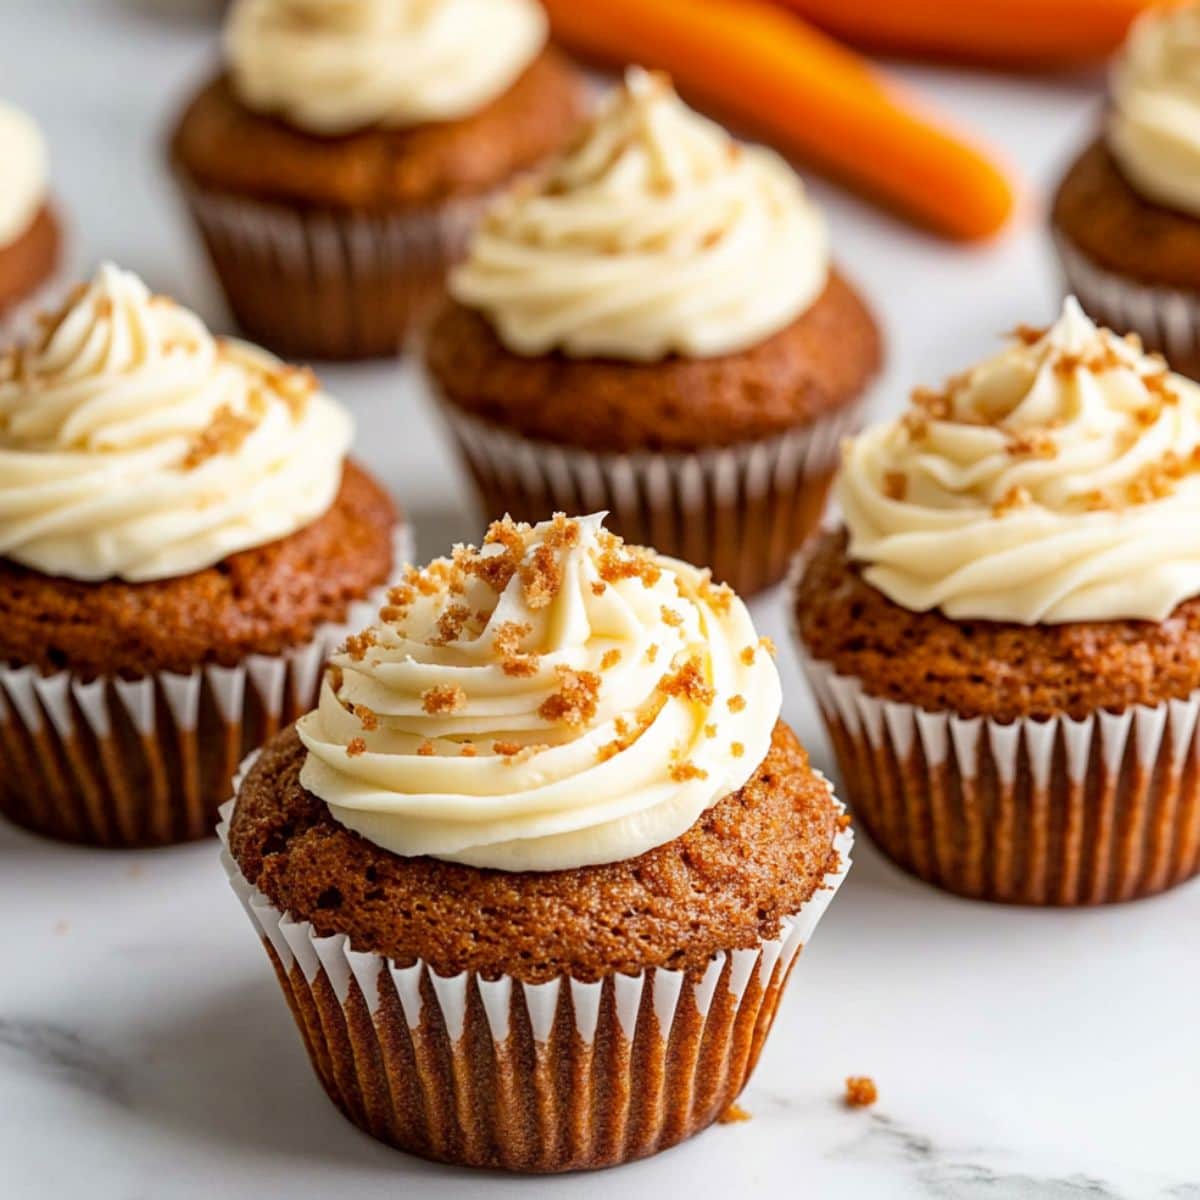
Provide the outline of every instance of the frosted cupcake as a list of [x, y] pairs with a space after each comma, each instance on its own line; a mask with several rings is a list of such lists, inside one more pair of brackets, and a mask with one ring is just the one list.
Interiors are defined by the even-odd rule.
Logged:
[[196, 317], [113, 266], [105, 266], [56, 313], [43, 318], [38, 336], [0, 356], [0, 813], [54, 838], [116, 847], [160, 844], [208, 835], [240, 757], [313, 703], [325, 655], [392, 571], [397, 514], [383, 489], [347, 458], [352, 420], [306, 370], [292, 368], [250, 345], [214, 339]]
[[19, 305], [28, 300], [52, 278], [61, 256], [61, 233], [49, 196], [47, 151], [40, 131], [30, 116], [8, 104], [0, 102], [0, 160], [3, 164], [3, 187], [0, 191], [0, 330], [14, 322]]
[[693, 567], [624, 544], [593, 518], [558, 517], [532, 528], [505, 520], [492, 526], [481, 550], [462, 546], [395, 587], [377, 619], [332, 660], [317, 708], [269, 745], [248, 772], [227, 817], [227, 867], [278, 973], [316, 1070], [334, 1103], [369, 1133], [415, 1154], [467, 1165], [545, 1172], [612, 1165], [664, 1149], [711, 1123], [737, 1095], [758, 1058], [795, 957], [849, 866], [850, 837], [838, 805], [780, 715], [780, 680], [742, 602]]
[[1102, 133], [1071, 166], [1054, 199], [1053, 227], [1067, 284], [1093, 318], [1121, 332], [1136, 331], [1149, 349], [1164, 352], [1175, 370], [1200, 378], [1200, 83], [1200, 3], [1156, 5], [1136, 22], [1112, 73], [1109, 102]]
[[582, 110], [583, 85], [577, 73], [546, 44], [547, 20], [534, 0], [234, 0], [227, 19], [222, 70], [188, 105], [171, 136], [171, 159], [233, 312], [246, 333], [281, 353], [299, 357], [354, 358], [395, 352], [440, 289], [445, 269], [458, 255], [484, 199], [563, 144]]
[[1195, 769], [1200, 680], [1200, 387], [1142, 352], [1137, 341], [1096, 328], [1070, 298], [1050, 330], [1021, 329], [1001, 354], [952, 379], [942, 390], [918, 389], [908, 413], [847, 443], [837, 489], [846, 526], [824, 536], [800, 568], [794, 610], [800, 641], [855, 815], [890, 857], [926, 880], [973, 897], [1034, 904], [1077, 905], [1129, 899], [1171, 888], [1200, 870], [1200, 780]]
[[824, 222], [786, 162], [765, 148], [744, 146], [682, 104], [665, 78], [633, 70], [570, 150], [533, 184], [517, 189], [490, 209], [450, 287], [452, 298], [431, 324], [425, 354], [428, 373], [487, 510], [540, 520], [556, 509], [608, 509], [616, 532], [707, 567], [745, 594], [775, 582], [818, 518], [836, 459], [837, 440], [852, 426], [881, 354], [878, 332], [863, 302], [830, 261]]

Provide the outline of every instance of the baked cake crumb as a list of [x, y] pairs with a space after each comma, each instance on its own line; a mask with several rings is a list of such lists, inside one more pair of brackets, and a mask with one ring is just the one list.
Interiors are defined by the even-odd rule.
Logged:
[[556, 669], [560, 689], [551, 695], [539, 706], [538, 714], [542, 719], [575, 727], [583, 726], [595, 715], [601, 682], [600, 676], [588, 671], [577, 671], [560, 664]]
[[876, 1084], [870, 1076], [849, 1076], [845, 1082], [845, 1092], [844, 1101], [847, 1107], [855, 1108], [872, 1106], [879, 1099]]
[[612, 648], [604, 653], [601, 659], [600, 666], [601, 670], [609, 670], [616, 666], [621, 660], [621, 651], [616, 648]]
[[907, 495], [908, 481], [907, 475], [901, 471], [886, 471], [883, 476], [882, 484], [884, 495], [889, 499], [899, 502], [904, 501]]
[[442, 715], [451, 714], [461, 711], [467, 705], [467, 696], [462, 688], [454, 685], [436, 685], [422, 693], [422, 707], [426, 713]]
[[701, 705], [710, 705], [713, 701], [715, 693], [713, 687], [705, 679], [701, 661], [694, 655], [672, 673], [663, 677], [658, 684], [658, 689], [668, 696], [680, 697]]
[[735, 694], [728, 699], [727, 706], [732, 713], [739, 713], [745, 710], [747, 703], [744, 697], [740, 694]]
[[743, 743], [739, 741], [733, 741], [730, 746], [730, 752], [735, 759], [742, 758], [745, 752], [745, 747]]
[[364, 739], [361, 736], [350, 739], [346, 746], [345, 752], [348, 757], [356, 757], [366, 752], [367, 747]]
[[435, 748], [432, 740], [426, 739], [417, 747], [417, 754], [420, 756], [433, 756], [435, 753]]

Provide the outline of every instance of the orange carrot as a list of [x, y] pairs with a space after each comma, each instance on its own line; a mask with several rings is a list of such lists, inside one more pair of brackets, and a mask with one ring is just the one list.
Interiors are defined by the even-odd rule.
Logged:
[[1003, 172], [980, 152], [916, 114], [862, 58], [765, 0], [545, 0], [555, 35], [564, 44], [586, 56], [616, 65], [632, 62], [669, 71], [682, 92], [728, 116], [781, 151], [806, 159], [944, 235], [966, 239], [986, 237], [1000, 229], [1013, 209], [1013, 191]]
[[995, 65], [1052, 66], [1079, 64], [1104, 58], [1120, 45], [1132, 21], [1155, 0], [776, 0], [824, 30], [855, 45], [900, 54], [967, 60]]

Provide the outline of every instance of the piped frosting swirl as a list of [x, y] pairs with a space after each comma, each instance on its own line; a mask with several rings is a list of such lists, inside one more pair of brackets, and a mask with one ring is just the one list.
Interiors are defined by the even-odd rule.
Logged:
[[1126, 177], [1145, 198], [1200, 216], [1200, 3], [1157, 5], [1137, 19], [1113, 70], [1110, 89], [1112, 102], [1107, 125], [1107, 143]]
[[395, 587], [377, 622], [332, 659], [316, 711], [300, 720], [298, 731], [309, 753], [300, 778], [340, 822], [390, 851], [507, 870], [552, 870], [627, 859], [681, 835], [710, 805], [744, 785], [766, 754], [781, 702], [778, 674], [741, 601], [698, 569], [622, 543], [594, 516], [570, 520], [561, 516], [532, 528], [506, 520], [493, 525], [480, 551], [462, 546]]
[[0, 555], [50, 575], [93, 581], [114, 577], [136, 582], [191, 573], [235, 553], [288, 535], [327, 511], [337, 492], [353, 426], [347, 412], [319, 390], [310, 371], [292, 368], [246, 343], [214, 339], [196, 316], [167, 299], [152, 295], [136, 276], [106, 264], [89, 284], [80, 286], [60, 313], [43, 318], [40, 338], [0, 357]]
[[558, 349], [570, 355], [653, 361], [673, 353], [699, 358], [743, 350], [786, 327], [823, 291], [828, 273], [827, 229], [792, 169], [772, 150], [735, 143], [722, 128], [684, 106], [665, 77], [633, 68], [577, 141], [538, 181], [519, 187], [494, 205], [474, 237], [467, 260], [451, 277], [451, 291], [459, 301], [484, 312], [510, 350], [532, 356]]
[[0, 102], [0, 160], [3, 164], [3, 186], [0, 190], [0, 247], [11, 245], [27, 231], [45, 202], [47, 194], [48, 157], [44, 140], [36, 123], [24, 112], [6, 103]]
[[541, 50], [547, 36], [546, 16], [536, 0], [236, 0], [225, 29], [225, 52], [233, 85], [240, 100], [252, 109], [278, 115], [301, 130], [333, 137], [374, 126], [403, 127], [469, 116], [507, 90]]
[[939, 609], [955, 620], [976, 618], [1027, 624], [1126, 619], [1161, 621], [1182, 601], [1200, 593], [1200, 385], [1168, 371], [1161, 358], [1143, 353], [1136, 337], [1122, 338], [1091, 323], [1071, 297], [1056, 324], [1046, 331], [1022, 329], [1002, 352], [952, 380], [939, 392], [921, 388], [900, 420], [874, 426], [845, 445], [837, 492], [849, 532], [849, 551], [870, 583], [911, 612]]

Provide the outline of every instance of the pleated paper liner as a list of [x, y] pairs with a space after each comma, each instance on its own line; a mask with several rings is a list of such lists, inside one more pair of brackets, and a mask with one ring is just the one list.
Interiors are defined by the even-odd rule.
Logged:
[[1200, 763], [1196, 731], [1200, 692], [1155, 706], [1135, 706], [1118, 713], [1098, 711], [1083, 718], [1019, 719], [1009, 723], [931, 711], [869, 695], [859, 679], [839, 675], [831, 665], [803, 657], [803, 665], [817, 699], [838, 760], [844, 793], [857, 821], [895, 863], [932, 884], [972, 898], [1032, 905], [1080, 906], [1130, 900], [1170, 889], [1200, 872]]
[[[238, 764], [247, 753], [316, 703], [323, 661], [347, 635], [373, 620], [384, 595], [382, 588], [350, 606], [343, 622], [321, 626], [310, 641], [276, 656], [254, 654], [232, 667], [209, 665], [184, 673], [165, 672], [134, 679], [107, 677], [86, 680], [67, 670], [41, 676], [33, 667], [0, 666], [0, 814], [33, 831], [61, 840], [105, 847], [154, 847], [209, 836]], [[405, 526], [396, 537], [395, 561], [398, 566], [410, 553], [411, 535]]]
[[180, 184], [238, 325], [247, 336], [282, 356], [303, 359], [354, 359], [395, 354], [423, 322], [442, 293], [446, 269], [463, 254], [470, 233], [492, 193], [448, 200], [433, 208], [381, 214], [333, 209], [290, 207], [199, 187], [181, 178]]
[[475, 482], [482, 507], [490, 517], [508, 513], [518, 520], [537, 522], [560, 510], [570, 514], [609, 511], [608, 526], [631, 543], [652, 546], [662, 553], [712, 569], [715, 577], [749, 596], [781, 580], [794, 553], [818, 523], [836, 467], [840, 440], [857, 426], [861, 405], [845, 406], [809, 424], [768, 439], [690, 453], [598, 453], [529, 439], [478, 419], [445, 402], [438, 404]]
[[330, 1098], [349, 1120], [383, 1142], [422, 1157], [462, 1165], [538, 1173], [605, 1167], [650, 1155], [677, 1143], [711, 1124], [740, 1093], [758, 1059], [792, 967], [851, 865], [852, 834], [846, 829], [835, 841], [841, 864], [802, 909], [784, 921], [778, 937], [753, 948], [717, 953], [704, 970], [649, 969], [637, 975], [613, 974], [592, 983], [564, 977], [533, 985], [505, 975], [491, 981], [471, 972], [442, 977], [421, 960], [403, 969], [377, 953], [354, 951], [345, 935], [318, 936], [310, 925], [280, 912], [245, 879], [226, 847], [233, 800], [221, 809], [222, 861], [276, 972], [316, 1074]]
[[1105, 270], [1090, 260], [1060, 234], [1054, 240], [1066, 285], [1092, 319], [1120, 334], [1134, 332], [1140, 336], [1146, 349], [1163, 354], [1172, 369], [1200, 379], [1200, 287], [1194, 291], [1143, 284]]

